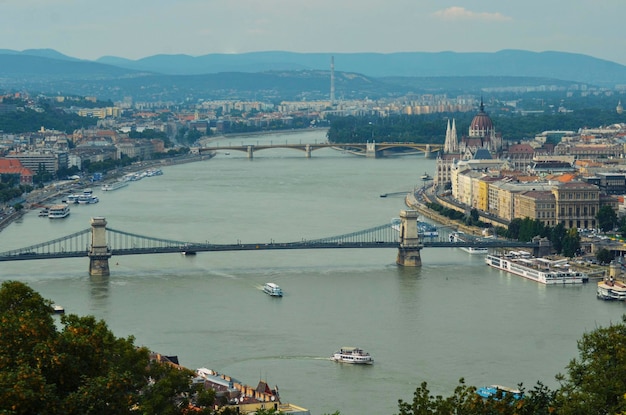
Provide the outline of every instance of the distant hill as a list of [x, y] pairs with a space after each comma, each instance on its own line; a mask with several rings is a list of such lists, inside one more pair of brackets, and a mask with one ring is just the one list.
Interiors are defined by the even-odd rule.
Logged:
[[[104, 57], [95, 61], [79, 60], [49, 49], [18, 51], [0, 49], [0, 89], [9, 90], [23, 89], [35, 92], [73, 94], [115, 100], [130, 96], [137, 100], [233, 99], [282, 100], [306, 100], [329, 99], [331, 54], [278, 52], [261, 52], [238, 54], [213, 54], [196, 57], [185, 55], [156, 55], [134, 61], [117, 57]], [[410, 94], [431, 93], [471, 94], [487, 88], [518, 86], [554, 86], [566, 88], [574, 83], [609, 87], [626, 83], [626, 66], [582, 55], [557, 52], [532, 52], [508, 50], [495, 53], [424, 53], [420, 52], [384, 54], [370, 53], [334, 54], [336, 98], [343, 99], [394, 97]]]
[[360, 73], [372, 77], [427, 77], [446, 76], [450, 77], [471, 76], [538, 77], [585, 83], [595, 85], [611, 85], [626, 83], [626, 66], [580, 54], [557, 52], [533, 52], [518, 50], [504, 50], [494, 53], [472, 53], [440, 52], [436, 53], [412, 52], [383, 54], [377, 53], [325, 53], [299, 53], [272, 51], [237, 54], [211, 54], [195, 57], [187, 55], [157, 55], [135, 60], [110, 57], [102, 57], [97, 61], [131, 69], [177, 75], [206, 74], [224, 72], [259, 72], [277, 70], [330, 70], [330, 58], [334, 55], [335, 67], [337, 71]]

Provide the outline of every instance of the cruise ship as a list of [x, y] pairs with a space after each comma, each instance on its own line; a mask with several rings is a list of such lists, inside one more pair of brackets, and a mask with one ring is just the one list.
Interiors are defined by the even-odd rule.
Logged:
[[510, 251], [503, 255], [487, 255], [485, 260], [487, 265], [546, 285], [569, 284], [580, 284], [588, 281], [587, 275], [581, 272], [570, 270], [566, 259], [552, 261], [544, 258], [535, 258], [525, 251]]

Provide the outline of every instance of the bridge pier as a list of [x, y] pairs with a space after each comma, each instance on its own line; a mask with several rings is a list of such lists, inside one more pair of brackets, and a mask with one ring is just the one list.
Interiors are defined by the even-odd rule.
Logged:
[[253, 145], [248, 145], [247, 148], [247, 155], [248, 159], [253, 159], [254, 147]]
[[107, 245], [106, 234], [106, 225], [107, 223], [104, 217], [95, 217], [91, 219], [91, 245], [88, 255], [90, 259], [89, 270], [90, 276], [110, 276], [109, 261], [111, 254]]
[[400, 217], [401, 222], [400, 227], [400, 245], [398, 252], [396, 263], [401, 266], [418, 267], [422, 265], [421, 260], [420, 251], [423, 247], [419, 240], [417, 224], [418, 212], [414, 210], [400, 210]]
[[376, 143], [374, 142], [368, 142], [366, 145], [366, 157], [369, 158], [378, 158], [379, 154], [377, 150], [376, 149]]
[[431, 158], [431, 148], [430, 144], [427, 144], [424, 153], [424, 157], [427, 159]]
[[312, 150], [311, 151], [311, 146], [310, 144], [306, 144], [305, 149], [305, 157], [307, 158], [311, 158], [311, 154]]

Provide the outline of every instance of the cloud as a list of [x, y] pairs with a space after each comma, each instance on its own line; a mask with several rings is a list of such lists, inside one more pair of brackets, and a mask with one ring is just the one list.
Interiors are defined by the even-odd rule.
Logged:
[[475, 12], [461, 7], [454, 6], [434, 12], [433, 16], [442, 20], [453, 21], [465, 20], [482, 21], [509, 21], [513, 19], [500, 13]]

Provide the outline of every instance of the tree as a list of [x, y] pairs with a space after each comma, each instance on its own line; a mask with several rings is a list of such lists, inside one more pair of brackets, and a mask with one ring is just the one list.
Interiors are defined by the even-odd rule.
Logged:
[[614, 256], [610, 251], [605, 248], [601, 248], [596, 254], [596, 258], [600, 264], [607, 264], [611, 262], [614, 258]]
[[551, 231], [550, 239], [553, 246], [557, 254], [561, 254], [563, 247], [563, 241], [566, 235], [567, 231], [562, 223], [558, 223]]
[[622, 323], [599, 328], [583, 335], [582, 339], [578, 342], [579, 358], [571, 360], [567, 367], [567, 376], [559, 374], [557, 378], [561, 385], [556, 397], [556, 401], [559, 408], [558, 413], [563, 415], [586, 414], [618, 414], [626, 412], [626, 324], [626, 316], [622, 316]]
[[598, 227], [604, 232], [610, 231], [615, 227], [618, 222], [617, 215], [614, 210], [611, 206], [606, 205], [600, 208], [596, 216], [598, 223]]
[[23, 283], [7, 280], [0, 288], [0, 414], [29, 414], [36, 413], [77, 415], [82, 414], [136, 414], [139, 407], [141, 414], [181, 414], [185, 412], [192, 400], [199, 396], [203, 402], [210, 402], [210, 396], [205, 396], [191, 384], [193, 372], [151, 359], [149, 350], [135, 347], [133, 338], [116, 338], [103, 321], [98, 321], [90, 316], [65, 315], [60, 318], [60, 332], [51, 315], [51, 301], [46, 300]]
[[562, 242], [562, 255], [569, 257], [574, 257], [581, 247], [580, 242], [580, 236], [575, 228], [572, 228], [567, 230]]

